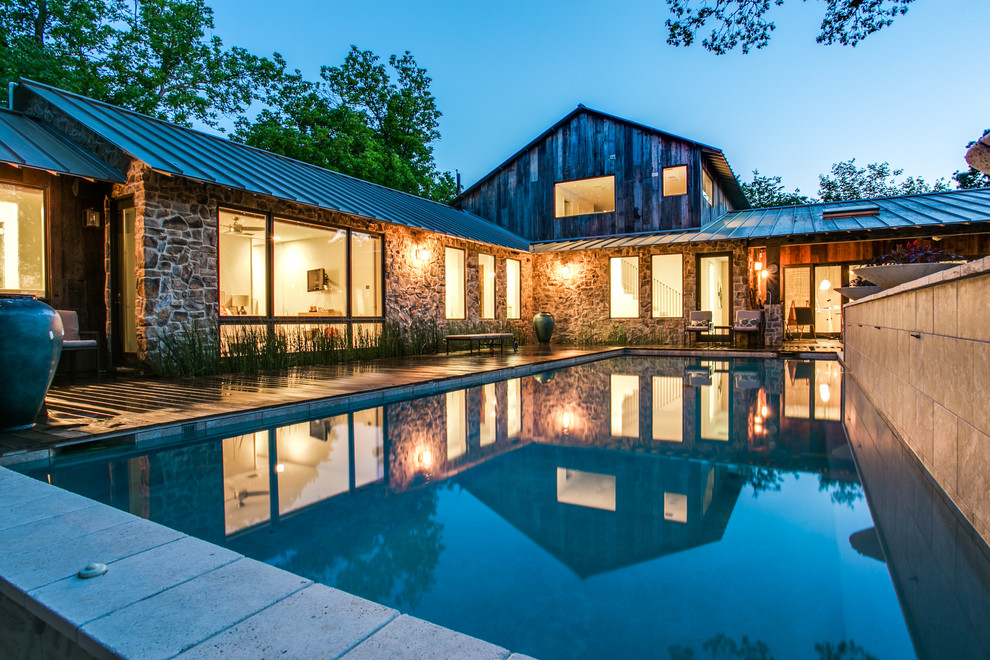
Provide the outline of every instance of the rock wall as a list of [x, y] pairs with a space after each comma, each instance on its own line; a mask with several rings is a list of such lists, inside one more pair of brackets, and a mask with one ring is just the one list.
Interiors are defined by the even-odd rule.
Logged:
[[[743, 242], [712, 242], [703, 244], [662, 245], [535, 254], [533, 260], [533, 282], [535, 311], [545, 311], [555, 315], [556, 327], [552, 341], [564, 343], [582, 343], [590, 339], [607, 340], [609, 336], [620, 337], [624, 334], [629, 343], [684, 345], [686, 340], [684, 328], [688, 312], [698, 309], [696, 291], [698, 255], [731, 254], [731, 310], [749, 309], [749, 286], [747, 249]], [[651, 257], [655, 254], [683, 254], [682, 289], [684, 293], [682, 315], [670, 318], [652, 318], [652, 296]], [[610, 258], [638, 256], [640, 278], [639, 317], [630, 319], [614, 319], [610, 317]]]

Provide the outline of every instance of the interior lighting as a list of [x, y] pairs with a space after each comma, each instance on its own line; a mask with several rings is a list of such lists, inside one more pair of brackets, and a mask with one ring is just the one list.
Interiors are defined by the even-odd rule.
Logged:
[[763, 265], [761, 261], [755, 261], [754, 264], [753, 269], [756, 271], [762, 271], [763, 269]]
[[284, 472], [285, 468], [284, 464], [278, 463], [275, 467], [275, 472], [280, 473]]
[[831, 286], [831, 282], [827, 279], [823, 279], [821, 282], [820, 286], [820, 290], [825, 291], [829, 290]]
[[822, 383], [819, 388], [819, 394], [822, 401], [826, 404], [830, 399], [830, 389], [828, 383]]

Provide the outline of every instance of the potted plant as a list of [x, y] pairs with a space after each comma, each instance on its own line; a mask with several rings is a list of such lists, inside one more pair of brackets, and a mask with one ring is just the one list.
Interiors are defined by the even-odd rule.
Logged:
[[879, 256], [854, 269], [857, 275], [874, 283], [882, 289], [887, 289], [955, 266], [965, 261], [964, 257], [950, 253], [935, 247], [921, 244], [916, 240], [908, 243], [897, 245], [890, 253]]
[[857, 300], [881, 291], [882, 287], [878, 286], [872, 282], [862, 277], [855, 277], [850, 282], [848, 286], [842, 287], [837, 287], [835, 290], [844, 296], [852, 300]]

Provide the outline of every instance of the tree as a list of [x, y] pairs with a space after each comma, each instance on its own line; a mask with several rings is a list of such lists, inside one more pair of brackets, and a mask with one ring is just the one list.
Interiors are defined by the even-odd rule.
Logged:
[[[694, 42], [698, 32], [704, 30], [708, 23], [714, 24], [710, 32], [702, 40], [702, 47], [717, 54], [726, 54], [738, 46], [747, 54], [752, 48], [761, 49], [767, 45], [776, 26], [767, 17], [772, 7], [782, 6], [785, 0], [700, 0], [701, 6], [694, 6], [699, 0], [666, 0], [673, 17], [667, 20], [668, 36], [667, 43], [676, 46], [689, 46]], [[859, 41], [889, 25], [899, 16], [904, 15], [915, 0], [824, 0], [826, 5], [820, 33], [816, 39], [818, 43], [856, 46]]]
[[752, 207], [757, 208], [777, 207], [812, 203], [816, 200], [800, 194], [800, 190], [796, 189], [791, 193], [785, 192], [781, 176], [764, 176], [759, 174], [758, 170], [753, 170], [753, 179], [749, 184], [739, 179], [739, 184]]
[[[957, 189], [970, 189], [990, 187], [990, 174], [978, 170], [971, 166], [966, 170], [959, 170], [954, 173], [952, 178], [956, 181]], [[977, 141], [971, 141], [965, 147], [969, 149], [976, 145]], [[981, 137], [985, 137], [990, 134], [990, 129], [986, 129]]]
[[922, 177], [909, 177], [901, 182], [896, 179], [903, 174], [903, 169], [892, 170], [888, 162], [870, 164], [863, 168], [856, 168], [854, 159], [833, 164], [830, 175], [819, 175], [819, 195], [822, 202], [830, 202], [944, 191], [949, 190], [948, 182], [941, 178], [929, 185]]
[[399, 190], [447, 203], [456, 193], [453, 175], [436, 170], [432, 144], [440, 138], [438, 121], [441, 114], [429, 89], [431, 80], [407, 50], [402, 56], [390, 55], [387, 68], [374, 53], [352, 46], [342, 66], [321, 66], [320, 82], [307, 82], [298, 71], [285, 75], [283, 81], [266, 99], [267, 107], [252, 121], [240, 119], [232, 138], [248, 144]]
[[187, 126], [194, 119], [215, 127], [221, 116], [238, 116], [280, 77], [284, 62], [254, 56], [241, 48], [225, 49], [219, 38], [206, 36], [214, 27], [212, 10], [201, 0], [135, 0], [134, 5], [118, 0], [0, 0], [0, 79], [28, 78]]

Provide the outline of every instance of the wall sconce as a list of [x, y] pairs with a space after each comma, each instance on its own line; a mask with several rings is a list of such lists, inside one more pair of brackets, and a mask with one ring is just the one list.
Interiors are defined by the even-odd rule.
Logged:
[[565, 278], [571, 278], [573, 271], [571, 265], [563, 265], [561, 269], [561, 275]]
[[429, 470], [433, 466], [433, 461], [432, 452], [428, 449], [423, 449], [417, 456], [417, 462], [421, 469]]
[[766, 279], [769, 275], [769, 271], [765, 269], [760, 271], [760, 274], [761, 278]]
[[100, 227], [100, 210], [93, 208], [85, 209], [85, 227]]
[[420, 247], [415, 250], [415, 258], [420, 261], [424, 261], [428, 260], [429, 256], [429, 252], [425, 247]]
[[753, 270], [756, 271], [762, 271], [763, 269], [763, 265], [762, 261], [755, 261], [753, 266]]
[[571, 413], [566, 412], [561, 415], [561, 423], [563, 432], [566, 436], [569, 432], [572, 421]]

